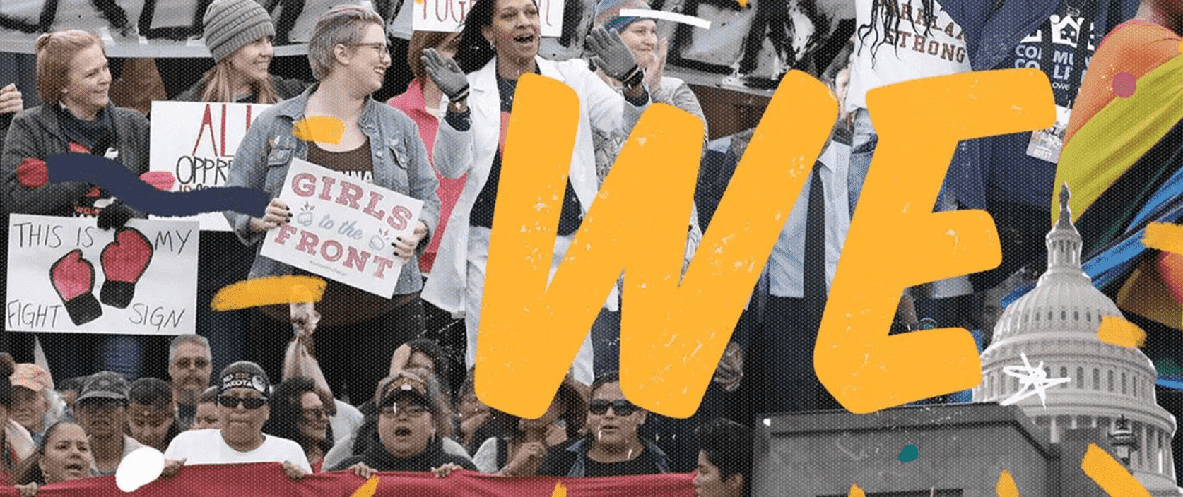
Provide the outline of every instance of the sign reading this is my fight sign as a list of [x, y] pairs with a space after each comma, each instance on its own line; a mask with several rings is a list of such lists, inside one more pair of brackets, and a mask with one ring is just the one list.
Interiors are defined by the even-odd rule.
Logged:
[[[150, 170], [166, 172], [172, 175], [174, 180], [170, 191], [193, 191], [208, 188], [225, 186], [234, 155], [250, 124], [271, 105], [261, 104], [153, 101], [152, 115], [166, 118], [153, 120], [150, 141]], [[210, 212], [183, 219], [199, 220], [202, 230], [232, 231], [221, 212]]]
[[306, 270], [318, 275], [388, 298], [392, 297], [404, 262], [394, 255], [393, 241], [400, 236], [409, 236], [417, 223], [422, 201], [298, 159], [293, 159], [279, 197], [287, 203], [293, 215], [290, 222], [267, 232], [260, 255]]
[[198, 224], [191, 221], [163, 221], [132, 219], [123, 227], [111, 230], [99, 229], [94, 217], [64, 217], [12, 214], [9, 220], [7, 299], [5, 306], [6, 329], [10, 331], [46, 332], [71, 332], [164, 335], [191, 334], [195, 332], [195, 315], [198, 239]]

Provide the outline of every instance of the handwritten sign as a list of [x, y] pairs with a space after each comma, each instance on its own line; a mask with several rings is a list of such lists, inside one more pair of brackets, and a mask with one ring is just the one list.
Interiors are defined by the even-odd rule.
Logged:
[[[458, 32], [468, 11], [471, 7], [473, 0], [413, 0], [413, 28], [417, 31], [429, 31]], [[562, 33], [564, 0], [539, 0], [538, 3], [541, 26], [541, 35], [545, 37], [559, 37]]]
[[[150, 170], [171, 173], [175, 180], [171, 191], [190, 191], [226, 185], [228, 172], [235, 152], [249, 125], [270, 105], [256, 104], [154, 101], [152, 105], [152, 116], [169, 116], [165, 119], [153, 119], [150, 143]], [[188, 218], [167, 218], [199, 220], [202, 230], [231, 231], [231, 227], [221, 213], [214, 212]]]
[[195, 314], [198, 236], [198, 224], [191, 221], [160, 221], [133, 219], [123, 228], [112, 230], [98, 229], [95, 218], [77, 218], [12, 214], [9, 221], [7, 298], [5, 309], [6, 328], [11, 331], [108, 333], [158, 335], [191, 334], [195, 332]]
[[363, 181], [349, 175], [333, 171], [299, 159], [293, 159], [279, 197], [289, 205], [293, 214], [291, 222], [269, 232], [259, 255], [273, 259], [387, 298], [393, 296], [403, 263], [394, 253], [392, 243], [396, 237], [409, 235], [413, 230], [422, 205], [421, 201]]

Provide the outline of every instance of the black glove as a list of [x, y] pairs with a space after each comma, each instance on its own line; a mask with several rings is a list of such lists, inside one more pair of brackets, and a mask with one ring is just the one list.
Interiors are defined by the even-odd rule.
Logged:
[[126, 223], [133, 215], [134, 211], [117, 200], [116, 200], [101, 210], [97, 220], [98, 228], [106, 230], [123, 227]]

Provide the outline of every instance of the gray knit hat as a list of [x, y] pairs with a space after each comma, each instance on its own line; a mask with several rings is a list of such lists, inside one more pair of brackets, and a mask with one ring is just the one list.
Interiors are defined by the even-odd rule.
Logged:
[[204, 40], [215, 60], [219, 62], [243, 46], [265, 36], [275, 36], [275, 30], [270, 15], [256, 0], [216, 0], [207, 8], [204, 18]]

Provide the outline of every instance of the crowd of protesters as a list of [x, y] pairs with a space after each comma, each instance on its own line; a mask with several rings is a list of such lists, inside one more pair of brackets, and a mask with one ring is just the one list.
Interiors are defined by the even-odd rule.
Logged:
[[[539, 5], [533, 0], [477, 0], [458, 33], [414, 32], [407, 44], [392, 44], [381, 17], [367, 6], [339, 5], [320, 15], [308, 43], [309, 76], [292, 78], [272, 73], [274, 24], [256, 0], [215, 0], [205, 13], [203, 38], [215, 64], [196, 81], [189, 79], [173, 100], [273, 104], [253, 122], [235, 153], [227, 184], [278, 193], [293, 158], [303, 159], [423, 201], [413, 232], [393, 243], [394, 255], [405, 262], [392, 298], [383, 298], [332, 280], [317, 304], [270, 305], [239, 311], [213, 311], [209, 305], [216, 290], [243, 279], [310, 273], [259, 255], [263, 236], [293, 219], [289, 205], [273, 197], [262, 216], [225, 212], [233, 231], [201, 233], [197, 288], [197, 334], [168, 338], [110, 334], [36, 334], [46, 364], [33, 361], [32, 336], [7, 337], [0, 358], [0, 472], [26, 496], [59, 481], [114, 474], [123, 458], [140, 447], [153, 447], [167, 458], [163, 478], [179, 475], [186, 465], [278, 461], [293, 480], [320, 471], [349, 471], [364, 478], [385, 471], [429, 471], [442, 478], [459, 469], [511, 477], [578, 477], [693, 472], [698, 495], [739, 497], [750, 491], [754, 421], [766, 413], [838, 408], [813, 373], [812, 350], [830, 284], [878, 139], [866, 101], [869, 90], [924, 77], [1003, 67], [1041, 67], [1015, 58], [1023, 44], [1042, 45], [1044, 64], [1053, 60], [1052, 32], [1065, 17], [1084, 27], [1069, 44], [1080, 66], [1094, 45], [1106, 67], [1054, 83], [1057, 106], [1080, 111], [1050, 130], [962, 143], [934, 209], [984, 208], [996, 217], [1002, 239], [1003, 266], [996, 270], [909, 289], [902, 298], [897, 322], [914, 329], [918, 315], [936, 316], [938, 324], [990, 331], [983, 298], [1016, 272], [1032, 272], [1043, 263], [1034, 234], [1043, 235], [1059, 148], [1113, 97], [1104, 89], [1139, 42], [1157, 47], [1132, 65], [1139, 77], [1177, 56], [1183, 9], [1167, 0], [1091, 2], [1084, 11], [1063, 0], [1042, 0], [1032, 9], [1018, 1], [853, 0], [859, 28], [821, 75], [840, 101], [837, 123], [797, 200], [696, 416], [683, 420], [651, 414], [625, 397], [618, 372], [621, 295], [614, 287], [544, 416], [524, 419], [482, 404], [474, 391], [477, 334], [508, 119], [518, 81], [527, 72], [562, 81], [579, 96], [579, 123], [559, 215], [550, 273], [552, 277], [635, 122], [652, 102], [672, 105], [708, 123], [702, 106], [686, 82], [664, 74], [668, 43], [658, 39], [658, 21], [621, 12], [650, 7], [642, 0], [604, 0], [595, 7], [586, 60], [553, 61], [540, 56]], [[44, 34], [35, 42], [37, 107], [27, 108], [14, 84], [0, 89], [4, 213], [95, 217], [104, 230], [144, 216], [89, 182], [49, 182], [45, 160], [61, 153], [97, 154], [117, 161], [148, 183], [149, 115], [114, 104], [111, 69], [101, 40], [88, 32], [72, 30]], [[306, 116], [330, 116], [344, 125], [338, 142], [296, 138], [292, 128]], [[712, 214], [698, 202], [686, 219], [685, 272]], [[704, 158], [738, 159], [747, 141], [737, 134], [722, 145], [704, 139]], [[403, 66], [413, 75], [405, 91], [383, 103], [371, 97]], [[66, 304], [70, 316], [95, 312], [93, 297]], [[1111, 30], [1122, 46], [1111, 49], [1102, 41]], [[1024, 22], [992, 22], [1021, 11]], [[436, 333], [453, 325], [464, 330], [458, 337]], [[1035, 28], [1040, 40], [1010, 24]]]

